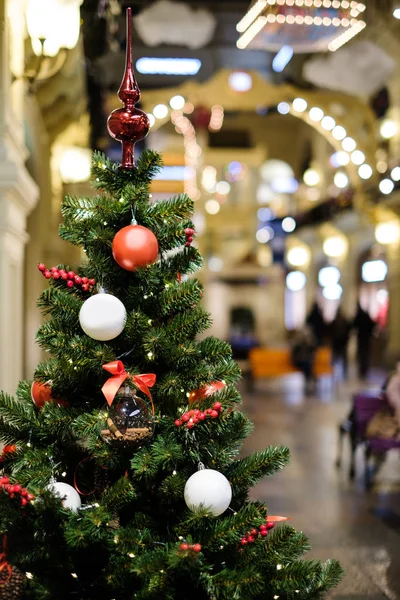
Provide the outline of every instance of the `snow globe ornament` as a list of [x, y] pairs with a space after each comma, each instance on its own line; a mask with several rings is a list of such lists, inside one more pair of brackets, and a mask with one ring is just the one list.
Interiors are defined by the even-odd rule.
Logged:
[[152, 437], [154, 430], [154, 416], [151, 402], [139, 397], [127, 384], [119, 389], [111, 405], [105, 408], [106, 414], [106, 419], [102, 426], [101, 432], [101, 436], [103, 440], [110, 444], [132, 448], [139, 448]]

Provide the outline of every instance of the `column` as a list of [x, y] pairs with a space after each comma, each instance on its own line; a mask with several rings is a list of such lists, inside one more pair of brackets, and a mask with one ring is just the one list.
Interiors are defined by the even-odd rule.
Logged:
[[387, 352], [387, 357], [389, 366], [393, 366], [400, 358], [400, 250], [398, 245], [389, 245], [387, 249], [388, 275], [389, 309], [388, 332], [389, 336]]
[[[24, 35], [11, 35], [9, 8], [13, 3], [8, 0], [0, 0], [0, 283], [0, 388], [9, 393], [14, 393], [16, 387], [23, 374], [23, 341], [24, 253], [27, 240], [26, 225], [27, 217], [34, 207], [38, 198], [38, 188], [25, 168], [26, 152], [23, 139], [23, 116], [22, 112], [24, 87], [19, 81], [12, 90], [11, 64], [16, 75], [23, 71], [23, 53]], [[23, 22], [23, 11], [19, 11], [18, 24], [13, 17], [13, 27], [20, 27]], [[15, 64], [16, 56], [19, 60], [19, 65]], [[18, 3], [14, 1], [13, 10]]]

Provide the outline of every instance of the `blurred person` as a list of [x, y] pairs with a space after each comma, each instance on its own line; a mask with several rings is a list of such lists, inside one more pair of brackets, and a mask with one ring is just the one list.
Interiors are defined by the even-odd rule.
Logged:
[[367, 311], [364, 310], [358, 302], [356, 317], [353, 322], [352, 327], [356, 330], [357, 340], [357, 356], [358, 374], [360, 379], [365, 379], [368, 373], [370, 365], [371, 345], [371, 340], [376, 324]]
[[306, 323], [311, 330], [315, 339], [317, 346], [322, 346], [325, 340], [327, 327], [324, 319], [322, 311], [317, 302], [314, 303], [306, 319]]
[[330, 339], [332, 347], [333, 359], [334, 363], [339, 361], [342, 365], [343, 371], [343, 377], [347, 380], [348, 372], [348, 346], [352, 324], [343, 314], [341, 307], [339, 307], [335, 317], [330, 326]]
[[293, 365], [301, 371], [304, 375], [306, 383], [306, 394], [314, 392], [315, 380], [313, 369], [314, 365], [315, 355], [317, 344], [315, 337], [310, 327], [307, 326], [296, 332], [292, 340], [292, 346], [291, 353]]

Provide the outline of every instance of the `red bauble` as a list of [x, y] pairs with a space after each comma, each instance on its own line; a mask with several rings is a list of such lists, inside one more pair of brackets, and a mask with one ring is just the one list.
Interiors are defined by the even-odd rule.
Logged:
[[211, 383], [191, 392], [188, 399], [189, 404], [198, 401], [202, 400], [211, 396], [216, 392], [226, 387], [226, 384], [220, 381], [215, 381]]
[[69, 406], [69, 403], [63, 400], [57, 399], [52, 398], [51, 393], [52, 393], [51, 386], [47, 384], [43, 384], [34, 380], [31, 387], [31, 396], [36, 408], [41, 409], [47, 403], [51, 401], [55, 402], [59, 406]]
[[41, 409], [48, 402], [52, 401], [51, 394], [51, 388], [48, 384], [44, 384], [36, 381], [33, 381], [31, 388], [31, 396], [34, 403], [37, 408]]
[[158, 254], [158, 243], [154, 234], [148, 228], [138, 225], [129, 225], [120, 230], [115, 236], [113, 240], [112, 249], [113, 256], [119, 266], [129, 271], [135, 271], [138, 267], [142, 267], [155, 262]]

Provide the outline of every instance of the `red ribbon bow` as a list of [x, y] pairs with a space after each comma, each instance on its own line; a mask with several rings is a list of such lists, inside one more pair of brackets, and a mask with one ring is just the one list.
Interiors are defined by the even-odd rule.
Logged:
[[125, 369], [122, 361], [119, 360], [103, 365], [103, 369], [112, 374], [112, 377], [106, 381], [102, 388], [102, 391], [110, 407], [118, 390], [125, 380], [129, 378], [137, 388], [145, 394], [150, 400], [153, 407], [152, 397], [149, 388], [154, 386], [156, 379], [156, 375], [151, 373], [150, 374], [130, 375]]
[[3, 550], [1, 554], [0, 555], [0, 572], [1, 574], [4, 570], [8, 573], [6, 579], [1, 579], [0, 582], [0, 586], [6, 585], [10, 580], [12, 575], [12, 568], [10, 564], [9, 563], [8, 564], [6, 550], [7, 552], [7, 536], [5, 533], [3, 536]]

